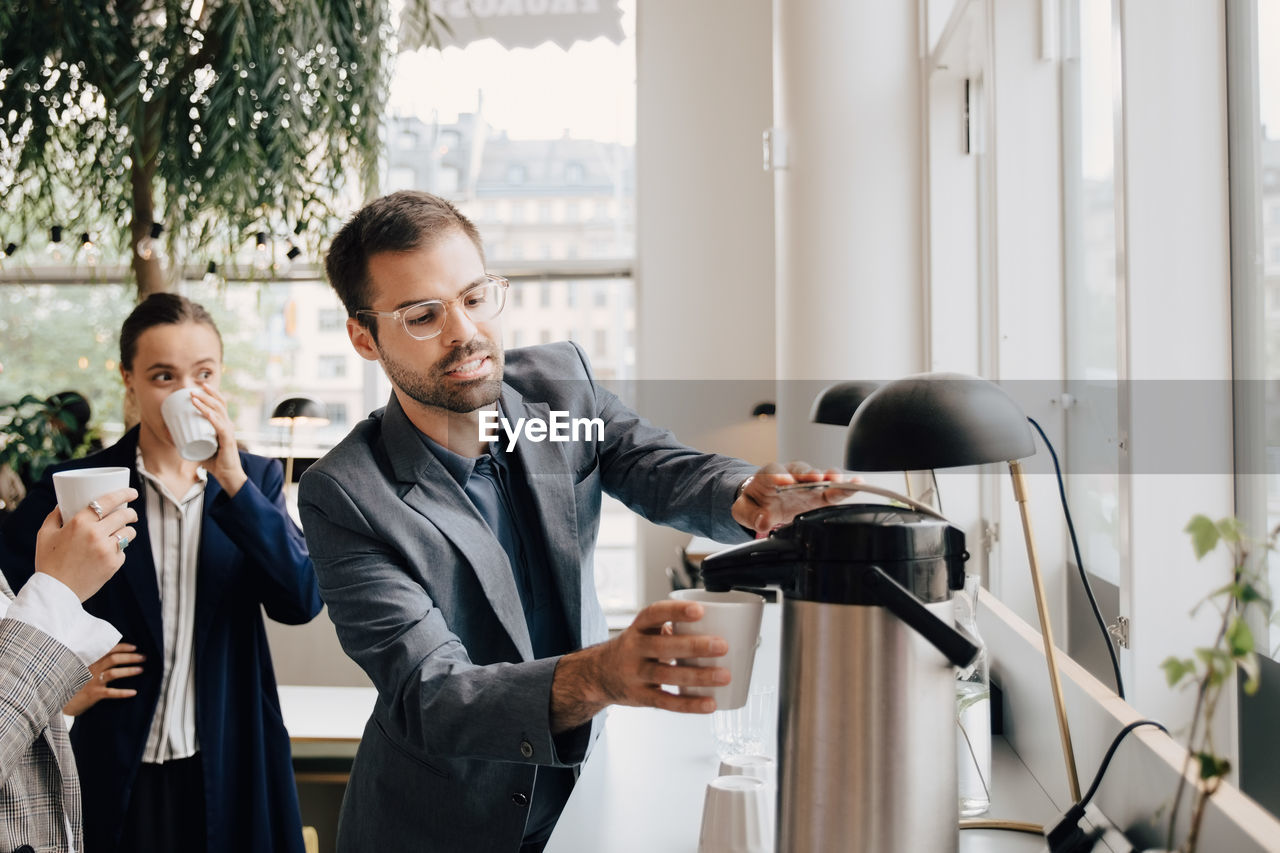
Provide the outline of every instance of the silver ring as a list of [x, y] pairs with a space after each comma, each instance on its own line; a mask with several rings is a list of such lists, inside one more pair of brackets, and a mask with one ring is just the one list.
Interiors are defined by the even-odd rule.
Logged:
[[98, 678], [99, 681], [105, 683], [105, 676], [106, 672], [104, 669], [103, 671], [99, 673]]
[[95, 512], [99, 521], [103, 519], [105, 515], [104, 511], [100, 504], [95, 500], [93, 500], [88, 503], [87, 507]]
[[129, 544], [130, 541], [127, 536], [120, 534], [115, 537], [117, 546], [119, 552], [123, 553]]

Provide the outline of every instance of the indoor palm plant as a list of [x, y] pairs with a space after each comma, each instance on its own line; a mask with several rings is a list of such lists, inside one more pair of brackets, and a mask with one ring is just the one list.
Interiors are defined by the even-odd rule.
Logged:
[[[316, 243], [326, 232], [345, 193], [356, 202], [373, 182], [381, 149], [380, 128], [392, 51], [432, 44], [443, 22], [434, 11], [440, 0], [289, 0], [111, 0], [99, 3], [62, 3], [51, 0], [0, 0], [0, 198], [0, 246], [63, 226], [71, 236], [98, 232], [127, 251], [141, 296], [167, 287], [156, 244], [160, 227], [187, 250], [227, 256], [256, 234], [287, 234], [292, 241]], [[399, 31], [393, 30], [393, 5], [402, 5]]]

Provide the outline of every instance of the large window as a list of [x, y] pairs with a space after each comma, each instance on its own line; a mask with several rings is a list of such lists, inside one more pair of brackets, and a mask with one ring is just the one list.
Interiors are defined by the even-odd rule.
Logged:
[[[605, 381], [634, 379], [634, 289], [630, 271], [634, 257], [634, 3], [624, 3], [623, 44], [600, 39], [575, 43], [568, 51], [550, 43], [531, 49], [508, 49], [487, 39], [461, 49], [427, 50], [400, 56], [391, 98], [389, 122], [393, 136], [412, 135], [423, 141], [417, 148], [388, 151], [387, 174], [415, 174], [415, 187], [448, 196], [479, 226], [491, 270], [512, 279], [511, 302], [503, 320], [507, 347], [573, 338], [586, 351], [597, 377]], [[595, 566], [599, 592], [606, 609], [627, 610], [638, 604], [635, 517], [617, 502], [606, 499]], [[608, 216], [581, 217], [582, 209], [610, 212]], [[583, 269], [577, 258], [592, 259], [592, 267]]]
[[[635, 8], [624, 2], [623, 43], [600, 38], [563, 48], [549, 42], [533, 49], [508, 49], [491, 40], [398, 56], [385, 120], [387, 147], [380, 190], [425, 189], [448, 197], [479, 226], [489, 269], [512, 280], [512, 297], [503, 321], [506, 347], [561, 340], [572, 330], [601, 380], [634, 379], [634, 238]], [[267, 423], [274, 405], [286, 396], [305, 395], [321, 401], [331, 414], [329, 426], [297, 429], [293, 455], [314, 457], [333, 445], [365, 414], [385, 402], [390, 389], [381, 371], [354, 354], [345, 331], [346, 312], [323, 279], [319, 258], [283, 262], [283, 240], [274, 267], [256, 270], [252, 281], [201, 280], [205, 258], [179, 258], [189, 273], [175, 288], [212, 310], [226, 340], [227, 385], [240, 441], [257, 453], [285, 456], [288, 433]], [[0, 401], [73, 389], [86, 394], [94, 409], [93, 424], [108, 443], [123, 433], [122, 391], [117, 362], [119, 325], [134, 303], [121, 271], [76, 266], [76, 258], [51, 259], [37, 245], [18, 262], [0, 260]], [[606, 503], [596, 567], [602, 599], [608, 609], [625, 610], [637, 605], [634, 515], [612, 501]]]
[[1090, 572], [1113, 584], [1119, 585], [1124, 518], [1121, 485], [1123, 446], [1118, 404], [1124, 372], [1121, 310], [1124, 300], [1121, 257], [1123, 245], [1122, 213], [1123, 191], [1118, 168], [1120, 86], [1115, 0], [1072, 0], [1064, 5], [1063, 119], [1064, 267], [1068, 392], [1066, 453], [1072, 475], [1066, 480], [1080, 540], [1081, 556]]
[[[1273, 48], [1280, 36], [1280, 0], [1257, 0], [1256, 4], [1233, 4], [1229, 11], [1229, 66], [1231, 163], [1233, 336], [1236, 407], [1237, 512], [1257, 535], [1280, 524], [1280, 260], [1280, 59]], [[1280, 620], [1280, 616], [1269, 625], [1254, 625], [1258, 649], [1280, 657]], [[1280, 590], [1280, 554], [1269, 554], [1272, 597]]]

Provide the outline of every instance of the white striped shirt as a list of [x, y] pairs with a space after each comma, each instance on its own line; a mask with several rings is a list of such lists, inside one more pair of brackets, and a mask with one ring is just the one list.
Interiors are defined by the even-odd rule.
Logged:
[[140, 450], [137, 457], [137, 468], [144, 484], [147, 523], [159, 590], [163, 636], [163, 671], [159, 697], [142, 757], [143, 762], [156, 764], [193, 756], [199, 749], [195, 718], [196, 700], [195, 692], [194, 643], [196, 583], [207, 473], [203, 467], [197, 469], [197, 480], [181, 498], [175, 498], [160, 480], [146, 471]]

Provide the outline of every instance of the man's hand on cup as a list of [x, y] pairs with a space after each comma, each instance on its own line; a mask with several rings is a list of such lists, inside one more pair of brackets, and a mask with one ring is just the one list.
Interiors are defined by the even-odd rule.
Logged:
[[56, 508], [47, 516], [37, 535], [35, 561], [35, 570], [52, 576], [70, 588], [82, 602], [95, 594], [124, 563], [124, 550], [137, 534], [131, 525], [139, 516], [126, 504], [139, 496], [132, 487], [104, 493], [69, 519], [62, 519], [60, 509]]
[[672, 632], [671, 622], [697, 622], [703, 615], [703, 606], [695, 602], [664, 600], [646, 607], [622, 633], [605, 644], [605, 665], [601, 672], [601, 688], [611, 704], [646, 706], [686, 713], [710, 713], [715, 710], [715, 701], [708, 697], [675, 695], [662, 689], [662, 685], [712, 687], [729, 683], [729, 670], [723, 667], [677, 666], [676, 661], [694, 658], [721, 657], [729, 650], [723, 638], [697, 634], [678, 635]]
[[605, 642], [565, 655], [558, 661], [551, 689], [550, 718], [552, 732], [563, 732], [586, 723], [610, 704], [654, 707], [678, 712], [708, 714], [715, 710], [714, 698], [676, 695], [662, 689], [662, 685], [691, 686], [715, 686], [729, 683], [730, 672], [722, 667], [676, 666], [675, 660], [724, 656], [729, 648], [722, 638], [700, 635], [675, 635], [670, 623], [699, 621], [703, 614], [702, 604], [664, 599], [645, 608], [621, 634]]

